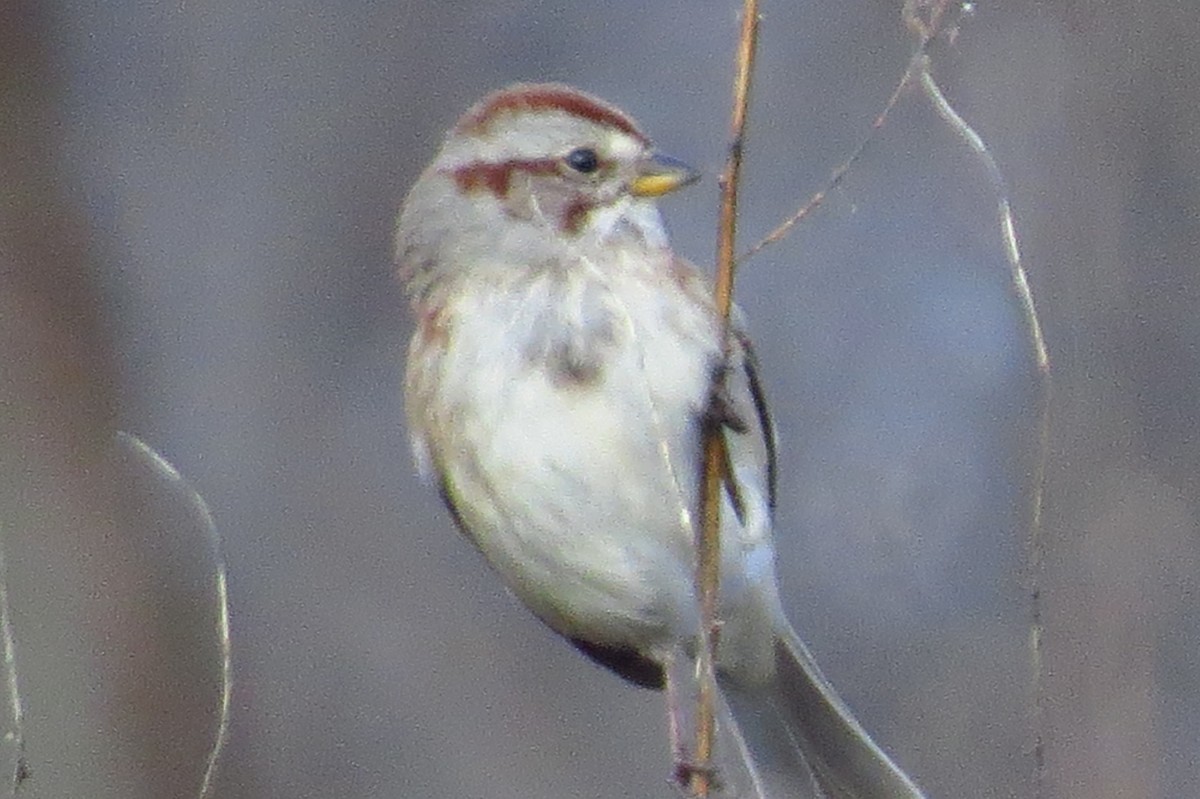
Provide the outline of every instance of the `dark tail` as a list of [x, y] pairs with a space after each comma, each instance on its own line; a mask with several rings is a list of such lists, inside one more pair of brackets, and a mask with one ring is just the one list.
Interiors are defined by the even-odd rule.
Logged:
[[807, 647], [786, 624], [775, 640], [776, 677], [773, 683], [752, 687], [739, 686], [729, 679], [721, 679], [722, 690], [733, 719], [726, 741], [733, 740], [745, 764], [744, 780], [750, 783], [748, 795], [757, 799], [925, 799], [920, 789], [872, 740], [821, 673]]

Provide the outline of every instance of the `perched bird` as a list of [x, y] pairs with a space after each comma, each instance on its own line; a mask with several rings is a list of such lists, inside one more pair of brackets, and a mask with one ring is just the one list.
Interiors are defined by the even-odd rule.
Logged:
[[419, 467], [435, 479], [457, 524], [528, 608], [581, 651], [635, 684], [666, 689], [679, 774], [689, 768], [679, 720], [700, 638], [695, 544], [703, 428], [718, 425], [728, 454], [721, 536], [718, 681], [729, 712], [725, 733], [743, 758], [755, 797], [920, 798], [912, 781], [875, 745], [834, 691], [783, 614], [776, 583], [772, 529], [775, 483], [774, 436], [748, 337], [736, 320], [727, 359], [708, 282], [696, 268], [672, 252], [654, 199], [694, 181], [697, 173], [660, 153], [629, 115], [604, 101], [562, 84], [518, 84], [486, 96], [459, 120], [408, 195], [399, 216], [395, 247], [399, 271], [417, 314], [405, 379], [407, 417]]

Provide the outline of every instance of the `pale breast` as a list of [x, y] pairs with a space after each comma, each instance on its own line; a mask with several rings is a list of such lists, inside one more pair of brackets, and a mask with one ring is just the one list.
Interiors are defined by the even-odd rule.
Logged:
[[593, 275], [543, 273], [485, 293], [457, 297], [428, 332], [446, 336], [444, 354], [415, 381], [410, 364], [410, 413], [415, 411], [414, 428], [448, 482], [452, 500], [475, 542], [523, 600], [561, 633], [623, 643], [657, 637], [678, 637], [680, 628], [695, 626], [690, 517], [695, 499], [699, 414], [704, 407], [716, 344], [711, 319], [685, 297], [632, 279], [596, 280]]

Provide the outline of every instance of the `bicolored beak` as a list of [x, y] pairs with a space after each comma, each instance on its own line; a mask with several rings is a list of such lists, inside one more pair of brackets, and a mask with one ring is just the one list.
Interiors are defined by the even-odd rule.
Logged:
[[697, 181], [701, 174], [681, 161], [662, 154], [654, 153], [639, 164], [637, 177], [631, 182], [630, 191], [635, 197], [659, 197]]

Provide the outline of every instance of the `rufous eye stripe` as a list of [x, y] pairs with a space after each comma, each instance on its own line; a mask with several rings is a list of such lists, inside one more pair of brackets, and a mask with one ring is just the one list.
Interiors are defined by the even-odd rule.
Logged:
[[488, 191], [499, 199], [505, 198], [510, 190], [513, 172], [523, 172], [540, 175], [555, 174], [559, 169], [559, 161], [555, 159], [512, 159], [502, 162], [476, 162], [448, 170], [460, 190], [464, 192]]
[[614, 107], [596, 98], [560, 84], [519, 84], [488, 95], [461, 119], [456, 126], [457, 133], [476, 134], [484, 132], [493, 121], [506, 114], [515, 112], [557, 110], [618, 130], [648, 145], [649, 140], [629, 117]]

